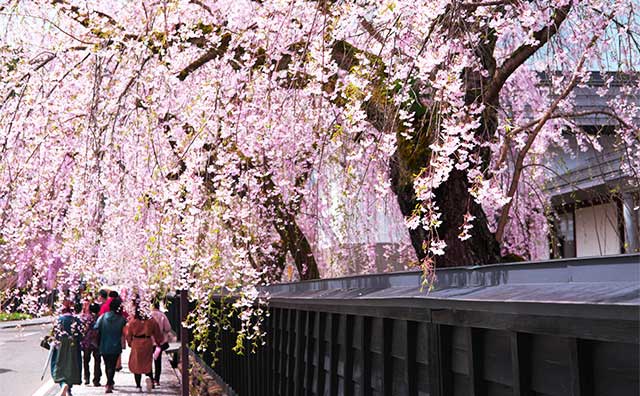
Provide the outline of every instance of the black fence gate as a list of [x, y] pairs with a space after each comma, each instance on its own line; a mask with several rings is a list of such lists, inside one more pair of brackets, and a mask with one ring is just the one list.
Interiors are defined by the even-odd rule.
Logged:
[[[270, 286], [263, 290], [270, 295], [267, 344], [256, 353], [240, 356], [231, 351], [236, 340], [229, 333], [222, 336], [222, 351], [216, 365], [209, 368], [229, 387], [230, 393], [246, 396], [315, 395], [524, 395], [538, 396], [593, 395], [640, 395], [640, 255], [619, 256], [438, 270], [436, 288], [429, 293], [420, 289], [420, 273], [412, 272], [359, 276]], [[205, 364], [212, 364], [211, 354], [207, 353], [200, 357]]]

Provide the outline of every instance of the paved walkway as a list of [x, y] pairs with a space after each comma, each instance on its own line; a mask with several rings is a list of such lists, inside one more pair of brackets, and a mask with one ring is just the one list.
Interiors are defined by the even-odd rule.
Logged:
[[38, 325], [45, 324], [52, 324], [55, 318], [51, 316], [41, 317], [23, 320], [13, 321], [8, 321], [0, 322], [0, 329], [20, 327], [25, 327]]
[[[160, 380], [160, 386], [148, 392], [145, 391], [145, 376], [143, 376], [142, 381], [143, 392], [141, 393], [136, 389], [135, 384], [134, 375], [129, 371], [127, 366], [130, 348], [127, 348], [123, 353], [122, 359], [123, 367], [121, 371], [116, 373], [114, 380], [115, 384], [113, 396], [123, 396], [147, 394], [151, 395], [176, 396], [180, 396], [179, 372], [175, 371], [171, 367], [169, 363], [169, 356], [163, 353], [163, 359], [162, 372]], [[97, 387], [90, 385], [76, 385], [72, 387], [72, 396], [85, 396], [104, 395], [106, 379], [103, 365], [103, 374], [101, 380], [103, 386]], [[56, 385], [55, 391], [48, 392], [47, 396], [54, 396], [60, 393], [58, 385]]]

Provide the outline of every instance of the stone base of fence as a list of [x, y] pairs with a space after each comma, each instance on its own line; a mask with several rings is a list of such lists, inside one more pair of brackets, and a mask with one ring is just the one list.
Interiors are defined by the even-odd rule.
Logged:
[[217, 379], [217, 375], [198, 357], [195, 354], [191, 353], [190, 360], [190, 394], [204, 396], [233, 396], [225, 391], [226, 386], [222, 382]]

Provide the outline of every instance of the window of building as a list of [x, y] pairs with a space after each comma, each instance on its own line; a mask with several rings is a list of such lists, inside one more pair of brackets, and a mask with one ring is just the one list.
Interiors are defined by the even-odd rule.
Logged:
[[574, 226], [574, 214], [573, 210], [568, 212], [558, 214], [557, 219], [558, 220], [555, 228], [556, 232], [554, 244], [552, 251], [555, 258], [565, 258], [576, 257], [576, 250]]

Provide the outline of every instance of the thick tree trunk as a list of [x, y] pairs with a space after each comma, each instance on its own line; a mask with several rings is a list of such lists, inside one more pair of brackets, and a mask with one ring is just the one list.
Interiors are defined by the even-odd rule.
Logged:
[[[440, 210], [442, 223], [437, 231], [439, 238], [447, 244], [444, 256], [436, 256], [436, 266], [443, 267], [490, 264], [501, 261], [500, 246], [496, 241], [495, 236], [489, 229], [486, 216], [481, 206], [475, 202], [469, 191], [469, 183], [466, 172], [454, 169], [447, 180], [434, 191], [435, 201]], [[429, 162], [431, 153], [428, 147], [432, 142], [433, 137], [432, 128], [438, 128], [430, 121], [434, 118], [425, 116], [429, 109], [425, 109], [416, 103], [414, 106], [416, 118], [415, 128], [416, 132], [412, 139], [406, 140], [398, 133], [398, 149], [390, 165], [390, 172], [393, 190], [396, 194], [403, 216], [410, 216], [418, 204], [413, 186], [415, 177]], [[491, 140], [495, 134], [497, 126], [497, 117], [498, 99], [496, 96], [486, 108], [481, 117], [481, 125], [475, 133], [481, 142]], [[465, 103], [470, 104], [482, 101], [483, 88], [488, 81], [476, 71], [467, 70], [463, 76], [465, 83]], [[485, 68], [493, 75], [495, 68], [495, 61], [493, 57], [495, 38], [491, 30], [485, 34], [490, 39], [476, 49]], [[426, 257], [425, 244], [428, 234], [420, 225], [417, 229], [409, 230], [413, 246], [420, 260]], [[464, 241], [460, 240], [464, 218], [468, 212], [476, 218], [472, 223], [471, 238]], [[488, 149], [479, 147], [477, 153], [482, 160], [485, 170], [490, 160], [490, 153]]]
[[[473, 199], [468, 190], [469, 186], [466, 175], [463, 171], [454, 170], [447, 181], [440, 186], [435, 192], [435, 200], [442, 214], [442, 223], [438, 230], [441, 239], [445, 241], [447, 245], [444, 256], [436, 256], [436, 263], [437, 267], [446, 267], [497, 263], [501, 259], [499, 246], [487, 225], [487, 220], [483, 210]], [[401, 211], [404, 216], [410, 216], [418, 204], [413, 187], [413, 178], [401, 177], [408, 170], [401, 167], [407, 164], [407, 158], [401, 158], [397, 152], [391, 164], [392, 188], [397, 197]], [[426, 231], [421, 227], [409, 231], [412, 244], [419, 259], [426, 258], [424, 244], [428, 236]], [[458, 237], [464, 216], [468, 211], [476, 218], [473, 222], [472, 238], [463, 242]]]
[[320, 277], [318, 267], [310, 244], [300, 227], [296, 223], [295, 218], [291, 215], [282, 214], [281, 217], [289, 217], [282, 225], [279, 218], [274, 225], [280, 236], [287, 250], [289, 251], [293, 258], [301, 280], [317, 279]]
[[273, 215], [273, 225], [280, 237], [282, 246], [291, 254], [301, 279], [304, 280], [317, 279], [320, 277], [318, 268], [311, 245], [309, 241], [300, 227], [297, 223], [296, 218], [299, 208], [296, 206], [293, 208], [285, 203], [280, 193], [272, 194], [275, 189], [273, 181], [269, 176], [265, 176], [263, 180], [263, 191], [268, 198], [266, 202]]
[[[418, 203], [413, 186], [413, 178], [409, 176], [411, 169], [408, 169], [406, 156], [402, 155], [399, 149], [390, 160], [390, 175], [392, 183], [391, 186], [392, 190], [396, 196], [401, 212], [405, 218], [412, 215]], [[428, 238], [426, 230], [420, 226], [414, 229], [409, 229], [410, 238], [413, 247], [419, 260], [425, 259], [426, 255], [424, 247], [424, 243]]]
[[[488, 229], [486, 216], [482, 208], [473, 199], [468, 190], [469, 186], [466, 173], [455, 169], [450, 175], [448, 180], [435, 191], [436, 201], [442, 212], [442, 224], [438, 231], [441, 239], [445, 241], [447, 245], [444, 256], [437, 257], [436, 264], [441, 267], [448, 267], [466, 265], [476, 265], [496, 263], [501, 260], [499, 245], [496, 241], [494, 234]], [[460, 228], [464, 221], [463, 216], [469, 211], [475, 218], [471, 232], [472, 238], [462, 242], [458, 236], [461, 232]]]
[[301, 280], [317, 279], [321, 277], [318, 270], [318, 266], [309, 241], [300, 227], [296, 222], [295, 218], [292, 214], [284, 212], [279, 208], [274, 208], [277, 215], [274, 221], [273, 225], [280, 236], [283, 246], [291, 255], [298, 271]]

